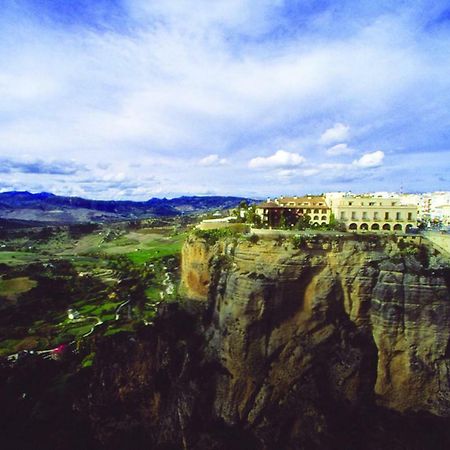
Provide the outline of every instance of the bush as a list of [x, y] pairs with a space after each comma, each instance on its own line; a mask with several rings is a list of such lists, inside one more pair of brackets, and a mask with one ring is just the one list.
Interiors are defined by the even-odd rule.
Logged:
[[304, 242], [304, 238], [302, 236], [298, 235], [294, 235], [290, 240], [294, 248], [301, 248]]
[[201, 238], [205, 240], [209, 245], [214, 245], [219, 239], [223, 238], [232, 237], [236, 237], [239, 233], [232, 229], [226, 228], [221, 229], [217, 229], [207, 230], [195, 229], [193, 233], [197, 238]]
[[258, 235], [254, 234], [252, 234], [248, 236], [247, 235], [246, 240], [249, 242], [253, 244], [256, 244], [259, 240], [260, 239]]

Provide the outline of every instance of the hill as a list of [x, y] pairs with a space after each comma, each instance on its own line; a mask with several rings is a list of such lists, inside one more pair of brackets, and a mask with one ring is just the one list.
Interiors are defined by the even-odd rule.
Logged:
[[0, 192], [0, 217], [3, 223], [24, 223], [28, 222], [54, 224], [68, 224], [90, 222], [98, 222], [139, 219], [150, 217], [163, 217], [201, 213], [210, 210], [220, 210], [235, 207], [241, 200], [254, 201], [240, 197], [224, 196], [184, 196], [170, 199], [164, 198], [152, 198], [146, 201], [137, 202], [133, 201], [95, 200], [73, 197], [60, 196], [49, 193], [39, 193], [35, 194], [25, 191]]

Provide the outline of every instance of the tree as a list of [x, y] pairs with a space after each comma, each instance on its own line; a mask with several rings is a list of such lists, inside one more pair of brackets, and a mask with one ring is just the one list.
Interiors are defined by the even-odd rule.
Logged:
[[328, 227], [331, 230], [342, 231], [346, 231], [346, 228], [345, 223], [336, 219], [333, 213], [331, 213], [330, 217], [330, 221]]
[[310, 227], [310, 225], [311, 217], [308, 215], [301, 215], [298, 219], [296, 225], [296, 229], [301, 231], [306, 229]]
[[120, 280], [118, 284], [119, 294], [119, 298], [129, 301], [129, 318], [131, 318], [131, 309], [136, 307], [140, 314], [142, 313], [146, 301], [145, 286], [141, 278], [134, 275]]
[[256, 226], [260, 226], [262, 222], [261, 219], [261, 218], [256, 212], [256, 208], [254, 205], [249, 208], [248, 208], [246, 216], [246, 222], [252, 224]]

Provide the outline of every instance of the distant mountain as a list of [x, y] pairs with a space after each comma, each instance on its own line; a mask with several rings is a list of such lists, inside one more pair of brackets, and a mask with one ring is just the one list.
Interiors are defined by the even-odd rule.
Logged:
[[220, 210], [234, 207], [244, 200], [254, 203], [254, 200], [240, 197], [222, 196], [184, 196], [172, 199], [160, 198], [152, 198], [143, 202], [93, 200], [76, 197], [59, 196], [46, 192], [34, 194], [25, 191], [0, 192], [0, 218], [9, 222], [14, 221], [21, 223], [30, 221], [37, 222], [65, 224], [89, 222], [98, 222], [137, 219], [150, 217], [177, 216], [177, 215], [201, 213], [211, 210]]

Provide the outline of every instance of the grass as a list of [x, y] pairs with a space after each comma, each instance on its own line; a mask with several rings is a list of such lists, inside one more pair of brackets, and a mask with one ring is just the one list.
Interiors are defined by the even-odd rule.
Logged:
[[111, 336], [117, 334], [121, 332], [128, 332], [133, 331], [133, 329], [131, 325], [123, 325], [121, 326], [120, 326], [112, 328], [110, 327], [104, 334], [104, 336]]
[[44, 256], [36, 253], [21, 251], [0, 251], [0, 263], [3, 263], [11, 265], [17, 265], [39, 261], [48, 259], [48, 256]]
[[73, 326], [65, 328], [64, 329], [64, 334], [73, 336], [74, 338], [80, 337], [87, 333], [91, 330], [95, 323], [95, 321], [94, 320], [90, 320], [83, 323], [78, 323]]
[[161, 289], [155, 286], [150, 286], [152, 287], [147, 288], [145, 292], [148, 299], [153, 300], [160, 300], [161, 298], [160, 293]]
[[81, 364], [82, 368], [87, 368], [92, 366], [95, 357], [95, 353], [93, 352], [89, 354], [83, 359], [83, 360]]
[[7, 356], [11, 354], [16, 352], [16, 348], [19, 343], [23, 340], [20, 339], [7, 339], [0, 342], [0, 356]]
[[147, 244], [145, 248], [140, 248], [133, 252], [127, 254], [128, 258], [137, 265], [143, 264], [149, 261], [165, 257], [178, 255], [181, 251], [182, 246], [186, 236], [185, 233], [163, 239], [159, 239]]
[[36, 281], [31, 279], [28, 277], [19, 277], [5, 280], [0, 280], [0, 295], [4, 296], [8, 298], [14, 298], [18, 295], [24, 293], [28, 291], [37, 285]]

